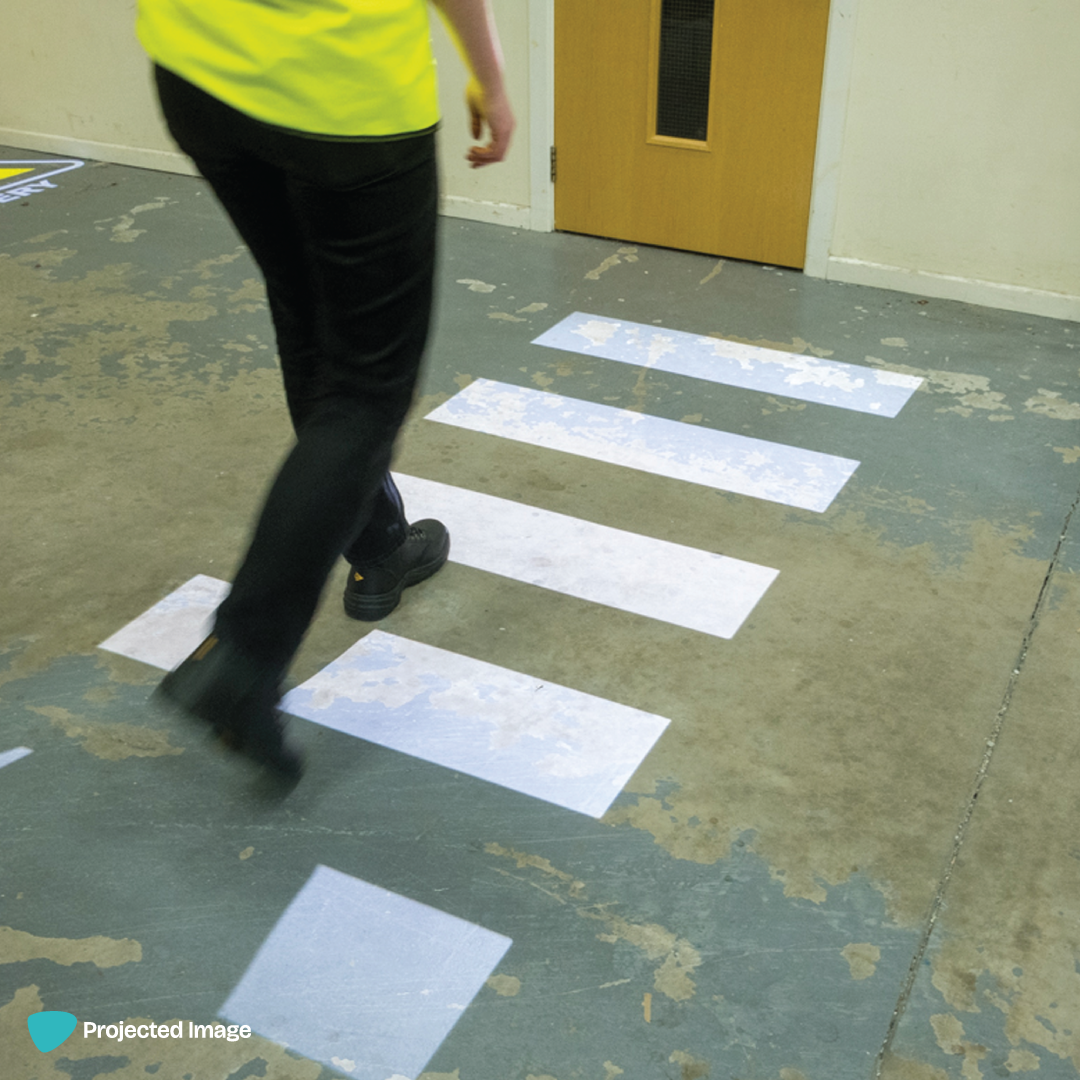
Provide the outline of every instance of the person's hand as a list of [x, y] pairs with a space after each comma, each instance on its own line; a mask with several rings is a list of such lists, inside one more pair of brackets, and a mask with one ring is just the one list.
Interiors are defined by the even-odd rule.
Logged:
[[510, 103], [503, 89], [493, 92], [485, 91], [475, 78], [470, 80], [466, 92], [466, 99], [471, 121], [471, 134], [474, 139], [481, 139], [485, 124], [489, 132], [489, 140], [486, 146], [473, 145], [465, 156], [473, 169], [503, 161], [507, 153], [515, 126], [515, 121]]

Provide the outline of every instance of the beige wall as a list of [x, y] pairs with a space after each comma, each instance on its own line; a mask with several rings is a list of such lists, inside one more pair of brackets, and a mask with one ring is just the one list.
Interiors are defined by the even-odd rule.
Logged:
[[528, 228], [531, 199], [528, 145], [529, 119], [529, 82], [530, 60], [528, 6], [523, 0], [495, 0], [493, 7], [504, 51], [509, 89], [519, 126], [510, 156], [500, 165], [476, 170], [469, 168], [463, 156], [473, 143], [464, 98], [466, 79], [465, 70], [437, 15], [433, 15], [433, 42], [438, 63], [443, 124], [440, 135], [444, 208], [447, 212]]
[[[1080, 1], [1065, 0], [834, 0], [807, 270], [812, 274], [1080, 320], [1080, 62]], [[0, 142], [27, 149], [99, 158], [149, 167], [183, 168], [158, 120], [147, 76], [147, 64], [133, 36], [134, 0], [5, 0], [4, 31], [0, 36]], [[492, 0], [505, 45], [512, 92], [521, 123], [512, 159], [500, 167], [470, 171], [461, 159], [469, 141], [462, 101], [463, 78], [457, 56], [440, 29], [435, 34], [443, 86], [444, 207], [451, 213], [523, 227], [550, 227], [550, 191], [545, 178], [550, 126], [550, 0]]]
[[5, 0], [0, 47], [0, 141], [22, 148], [165, 167], [174, 148], [161, 127], [151, 91], [148, 64], [134, 37], [135, 0]]
[[1080, 2], [1070, 0], [858, 0], [828, 276], [965, 298], [985, 297], [980, 301], [1080, 319]]
[[[148, 62], [134, 35], [135, 0], [6, 0], [0, 40], [0, 142], [25, 149], [110, 160], [144, 167], [191, 171], [161, 124], [150, 82]], [[530, 53], [527, 4], [520, 0], [495, 0], [493, 5], [503, 39], [511, 90], [524, 134], [510, 160], [498, 167], [470, 171], [462, 159], [471, 141], [464, 104], [465, 80], [461, 61], [435, 15], [433, 36], [439, 65], [443, 111], [443, 184], [447, 212], [528, 227], [531, 200], [528, 146]]]

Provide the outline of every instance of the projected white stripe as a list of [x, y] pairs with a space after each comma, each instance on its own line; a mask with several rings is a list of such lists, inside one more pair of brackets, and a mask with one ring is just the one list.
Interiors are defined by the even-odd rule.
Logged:
[[897, 414], [923, 380], [915, 376], [758, 347], [701, 335], [575, 312], [533, 341], [537, 344], [705, 380], [889, 417]]
[[777, 575], [779, 571], [733, 558], [627, 532], [461, 488], [394, 473], [411, 518], [436, 517], [445, 523], [451, 534], [452, 561], [583, 599], [725, 638], [732, 637]]
[[375, 630], [312, 678], [286, 695], [282, 708], [293, 715], [593, 817], [601, 817], [641, 763], [669, 722], [664, 718], [481, 661]]
[[213, 613], [230, 589], [229, 583], [203, 575], [197, 575], [102, 643], [100, 648], [170, 671], [196, 649], [210, 631]]
[[857, 461], [674, 421], [480, 378], [426, 416], [430, 420], [719, 489], [813, 511], [824, 511], [857, 468]]
[[[591, 816], [601, 817], [669, 723], [665, 718], [463, 656], [376, 630], [287, 696], [282, 707], [291, 714]], [[213, 597], [226, 595], [228, 584], [201, 575], [181, 587], [108, 640], [110, 650], [165, 669], [176, 667], [204, 638]], [[422, 498], [420, 483], [405, 477], [398, 482], [407, 497]], [[0, 767], [31, 751], [21, 748], [0, 755]]]
[[[275, 1041], [356, 1080], [402, 1080], [417, 1077], [509, 949], [510, 938], [320, 864], [288, 906], [219, 1012], [223, 1018]], [[192, 1061], [206, 1050], [188, 1051]], [[289, 1075], [311, 1075], [297, 1067]]]
[[0, 769], [32, 753], [31, 748], [22, 747], [18, 747], [0, 754]]

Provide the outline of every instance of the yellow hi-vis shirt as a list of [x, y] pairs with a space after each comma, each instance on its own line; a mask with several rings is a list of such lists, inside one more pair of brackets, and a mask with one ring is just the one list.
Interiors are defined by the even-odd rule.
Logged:
[[270, 124], [323, 136], [384, 138], [430, 130], [439, 120], [435, 63], [431, 50], [426, 0], [138, 0], [137, 35], [151, 59], [241, 112]]

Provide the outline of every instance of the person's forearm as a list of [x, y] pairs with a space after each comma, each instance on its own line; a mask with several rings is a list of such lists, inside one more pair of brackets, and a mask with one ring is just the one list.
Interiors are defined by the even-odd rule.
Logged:
[[432, 0], [446, 22], [473, 76], [486, 92], [501, 90], [503, 86], [503, 59], [497, 33], [487, 0]]
[[466, 101], [471, 117], [471, 129], [474, 140], [480, 138], [486, 124], [490, 134], [488, 144], [472, 146], [465, 157], [474, 169], [504, 160], [515, 126], [513, 111], [507, 96], [503, 75], [503, 60], [498, 36], [487, 0], [433, 0], [471, 73], [471, 78], [466, 91]]

